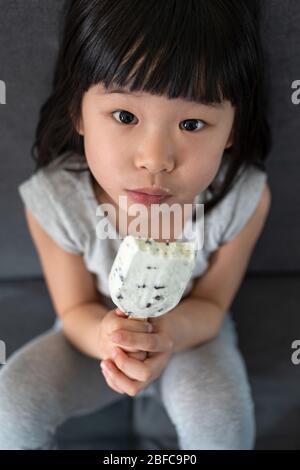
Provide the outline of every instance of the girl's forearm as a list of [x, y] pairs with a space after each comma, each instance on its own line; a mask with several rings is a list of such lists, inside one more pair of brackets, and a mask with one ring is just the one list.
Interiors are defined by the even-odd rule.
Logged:
[[[173, 335], [174, 339], [173, 352], [178, 352], [186, 350], [212, 339], [217, 335], [225, 313], [215, 304], [209, 301], [195, 297], [189, 296], [181, 301], [170, 313], [170, 320], [172, 324]], [[81, 305], [71, 310], [61, 317], [63, 330], [65, 335], [72, 344], [79, 350], [85, 354], [96, 359], [101, 359], [99, 351], [99, 336], [102, 318], [108, 313], [109, 309], [98, 302], [94, 302]]]
[[169, 320], [174, 322], [174, 339], [173, 352], [177, 352], [184, 351], [207, 341], [211, 340], [217, 335], [223, 320], [225, 314], [217, 304], [197, 297], [190, 296], [181, 301], [173, 310]]
[[98, 302], [94, 302], [92, 303], [87, 303], [79, 306], [69, 311], [61, 318], [63, 330], [65, 335], [72, 344], [79, 350], [85, 354], [96, 359], [102, 359], [99, 352], [100, 348], [99, 341], [99, 333], [102, 319], [110, 310]]

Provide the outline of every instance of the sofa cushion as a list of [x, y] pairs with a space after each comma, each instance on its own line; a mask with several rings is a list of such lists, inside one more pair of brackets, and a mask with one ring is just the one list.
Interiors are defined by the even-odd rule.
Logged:
[[[18, 0], [11, 2], [0, 0], [0, 54], [1, 74], [0, 79], [5, 81], [7, 88], [7, 105], [0, 105], [0, 126], [1, 130], [0, 149], [1, 160], [0, 183], [0, 220], [3, 221], [0, 233], [1, 258], [0, 271], [0, 279], [8, 279], [41, 275], [41, 268], [25, 222], [22, 203], [17, 191], [17, 186], [32, 173], [34, 167], [30, 155], [30, 148], [32, 144], [40, 107], [50, 92], [54, 64], [58, 48], [58, 33], [61, 23], [61, 13], [64, 2], [57, 0], [49, 2], [38, 2], [34, 0]], [[265, 12], [262, 24], [262, 35], [269, 75], [270, 110], [269, 117], [274, 143], [268, 162], [269, 179], [274, 198], [268, 225], [251, 260], [249, 271], [298, 271], [300, 263], [300, 254], [298, 241], [300, 237], [300, 221], [296, 211], [300, 204], [300, 193], [296, 188], [300, 172], [299, 150], [300, 146], [300, 135], [298, 128], [300, 107], [293, 104], [291, 100], [293, 80], [299, 80], [300, 60], [299, 48], [300, 38], [300, 3], [293, 0], [264, 0]], [[278, 239], [283, 249], [278, 249]]]

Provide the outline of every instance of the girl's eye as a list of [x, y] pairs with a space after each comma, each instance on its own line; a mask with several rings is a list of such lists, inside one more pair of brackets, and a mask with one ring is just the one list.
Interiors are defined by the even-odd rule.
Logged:
[[193, 131], [196, 129], [200, 129], [206, 125], [207, 124], [203, 121], [199, 119], [189, 119], [182, 121], [182, 125], [183, 129], [189, 131]]
[[127, 124], [131, 124], [131, 120], [134, 115], [131, 113], [125, 110], [117, 110], [112, 113], [112, 115], [118, 113], [120, 114], [120, 118], [119, 118], [122, 123]]
[[[182, 122], [179, 127], [184, 129], [182, 130], [193, 131], [199, 129], [200, 129], [206, 125], [206, 122], [203, 121], [199, 119], [189, 119], [182, 121]], [[125, 110], [117, 110], [112, 113], [112, 115], [114, 115], [119, 112], [119, 117], [118, 121], [124, 124], [130, 124], [133, 122], [131, 121], [134, 116], [133, 114]]]

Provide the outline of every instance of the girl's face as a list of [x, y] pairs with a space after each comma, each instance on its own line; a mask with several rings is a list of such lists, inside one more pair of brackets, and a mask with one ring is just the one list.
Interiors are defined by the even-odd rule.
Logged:
[[98, 193], [101, 197], [101, 202], [109, 202], [119, 207], [119, 195], [127, 196], [127, 207], [135, 203], [125, 190], [146, 187], [159, 187], [168, 191], [172, 195], [164, 202], [169, 205], [176, 203], [182, 204], [193, 203], [195, 196], [206, 189], [217, 174], [225, 148], [232, 146], [233, 123], [235, 110], [229, 101], [224, 101], [218, 108], [180, 99], [170, 99], [145, 93], [118, 92], [111, 89], [107, 92], [102, 85], [94, 85], [84, 94], [82, 102], [82, 112], [78, 131], [84, 138], [85, 155], [90, 169], [99, 184]]

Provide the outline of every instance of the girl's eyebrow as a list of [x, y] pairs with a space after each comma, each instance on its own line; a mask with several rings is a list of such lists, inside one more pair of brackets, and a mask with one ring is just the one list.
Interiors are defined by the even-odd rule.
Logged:
[[[105, 90], [104, 93], [105, 95], [114, 94], [120, 94], [131, 95], [139, 98], [140, 96], [141, 98], [142, 94], [131, 92], [125, 88], [117, 87], [119, 88], [114, 88]], [[205, 107], [209, 108], [222, 109], [224, 108], [224, 103], [211, 103], [207, 104], [198, 102], [191, 101], [191, 103]]]

